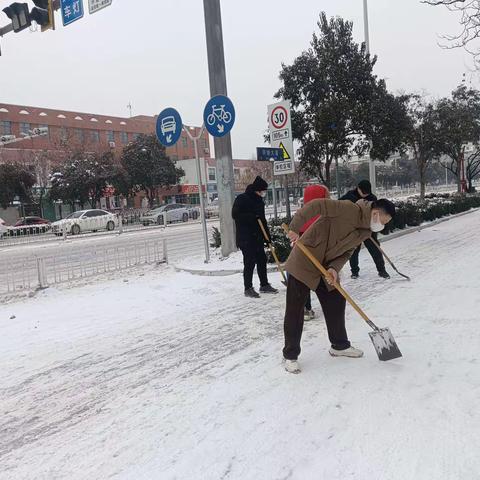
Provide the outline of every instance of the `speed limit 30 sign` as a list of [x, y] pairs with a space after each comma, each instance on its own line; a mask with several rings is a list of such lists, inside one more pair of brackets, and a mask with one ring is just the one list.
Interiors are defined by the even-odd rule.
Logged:
[[287, 122], [289, 117], [289, 113], [287, 109], [281, 104], [277, 104], [273, 109], [270, 116], [270, 122], [272, 126], [276, 129], [281, 129], [285, 126]]
[[278, 175], [294, 173], [294, 157], [290, 110], [290, 101], [285, 101], [274, 104], [268, 106], [268, 114], [270, 137], [270, 143], [272, 147], [282, 149], [283, 153], [283, 164], [280, 165], [281, 162], [275, 162], [274, 173]]

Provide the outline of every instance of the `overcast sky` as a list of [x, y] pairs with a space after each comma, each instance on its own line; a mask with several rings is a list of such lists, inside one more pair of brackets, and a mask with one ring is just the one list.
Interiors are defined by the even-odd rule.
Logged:
[[[56, 13], [57, 31], [42, 33], [25, 31], [0, 38], [0, 101], [5, 102], [104, 114], [128, 116], [127, 104], [131, 101], [134, 114], [158, 114], [164, 107], [173, 106], [179, 110], [186, 124], [201, 124], [203, 107], [209, 97], [209, 90], [202, 0], [114, 0], [112, 6], [92, 15], [88, 15], [88, 0], [84, 0], [86, 13], [83, 19], [67, 27], [62, 26], [60, 15]], [[280, 85], [278, 75], [282, 62], [289, 63], [309, 45], [320, 11], [325, 10], [328, 16], [338, 15], [354, 22], [354, 36], [359, 41], [363, 40], [363, 0], [221, 0], [222, 9], [228, 92], [236, 107], [237, 116], [232, 135], [234, 158], [251, 158], [256, 146], [263, 145], [262, 134], [266, 127], [266, 109]], [[425, 90], [436, 96], [447, 95], [461, 80], [465, 71], [469, 82], [472, 76], [469, 72], [470, 56], [462, 50], [443, 50], [438, 45], [440, 34], [458, 31], [458, 16], [443, 8], [424, 5], [418, 0], [369, 0], [371, 51], [379, 56], [375, 73], [386, 79], [390, 90], [418, 91]], [[9, 19], [0, 11], [0, 25], [5, 25]], [[12, 0], [0, 0], [0, 9], [10, 4]]]

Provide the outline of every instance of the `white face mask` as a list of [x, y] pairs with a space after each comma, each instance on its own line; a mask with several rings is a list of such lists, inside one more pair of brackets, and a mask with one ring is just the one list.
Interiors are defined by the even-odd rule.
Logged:
[[267, 193], [266, 191], [261, 191], [260, 194], [261, 197], [264, 198], [266, 197]]
[[372, 232], [379, 232], [383, 230], [384, 229], [384, 225], [378, 220], [376, 220], [373, 218], [371, 219], [370, 228]]

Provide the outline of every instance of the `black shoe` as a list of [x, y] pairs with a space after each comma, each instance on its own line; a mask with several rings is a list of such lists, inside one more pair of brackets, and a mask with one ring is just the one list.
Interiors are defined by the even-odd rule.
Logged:
[[378, 275], [382, 278], [386, 279], [390, 279], [390, 275], [385, 271], [380, 271], [382, 272], [378, 272]]
[[357, 279], [359, 278], [359, 274], [357, 273], [352, 273], [351, 276], [352, 279]]
[[273, 287], [269, 284], [260, 287], [260, 293], [270, 293], [274, 294], [278, 293], [278, 290]]
[[260, 298], [260, 296], [255, 290], [252, 286], [251, 288], [247, 289], [246, 289], [244, 293], [246, 297], [255, 298]]

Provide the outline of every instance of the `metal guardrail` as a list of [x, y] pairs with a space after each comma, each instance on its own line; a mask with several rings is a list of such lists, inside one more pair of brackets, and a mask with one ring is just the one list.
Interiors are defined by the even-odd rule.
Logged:
[[[88, 236], [103, 234], [117, 235], [124, 232], [135, 231], [139, 231], [149, 229], [160, 229], [169, 228], [173, 225], [181, 225], [194, 222], [198, 223], [200, 220], [189, 219], [189, 222], [168, 223], [165, 225], [152, 224], [145, 227], [141, 222], [142, 211], [138, 210], [124, 217], [123, 214], [117, 214], [118, 219], [114, 229], [110, 231], [106, 230], [103, 220], [98, 221], [97, 228], [82, 231], [77, 235], [73, 234], [71, 227], [60, 229], [54, 232], [51, 226], [46, 225], [18, 227], [8, 227], [8, 231], [4, 233], [0, 233], [0, 248], [3, 247], [37, 243], [44, 242], [58, 241], [69, 237]], [[214, 212], [206, 216], [208, 220], [216, 218]]]
[[0, 296], [14, 296], [18, 294], [31, 292], [37, 289], [70, 282], [107, 273], [119, 271], [142, 265], [164, 263], [168, 261], [167, 239], [156, 239], [144, 241], [137, 241], [102, 247], [82, 247], [68, 253], [43, 256], [37, 255], [13, 261], [8, 260], [0, 262]]

